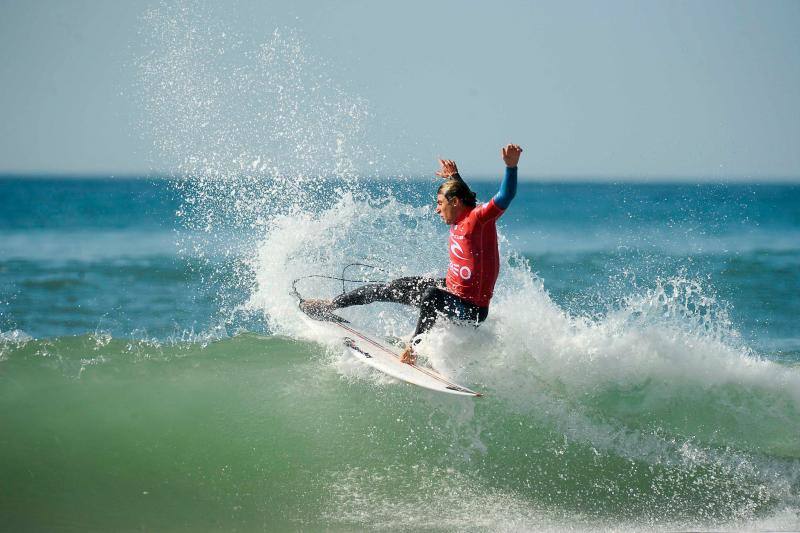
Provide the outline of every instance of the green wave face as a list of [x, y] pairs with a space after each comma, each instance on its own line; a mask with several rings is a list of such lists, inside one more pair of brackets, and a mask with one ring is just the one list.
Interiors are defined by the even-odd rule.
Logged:
[[[623, 529], [735, 526], [780, 523], [783, 510], [796, 508], [800, 453], [797, 405], [786, 394], [759, 395], [735, 386], [667, 392], [651, 380], [625, 390], [611, 388], [576, 397], [562, 383], [542, 382], [539, 390], [510, 391], [484, 384], [487, 397], [477, 400], [440, 395], [404, 384], [386, 382], [369, 372], [353, 375], [338, 371], [339, 356], [311, 343], [245, 334], [219, 341], [163, 344], [151, 341], [127, 341], [98, 336], [66, 337], [48, 341], [30, 340], [5, 341], [0, 352], [0, 472], [0, 524], [3, 529], [297, 530], [350, 530], [376, 527], [419, 530], [498, 530], [612, 527]], [[507, 398], [527, 400], [527, 411]]]

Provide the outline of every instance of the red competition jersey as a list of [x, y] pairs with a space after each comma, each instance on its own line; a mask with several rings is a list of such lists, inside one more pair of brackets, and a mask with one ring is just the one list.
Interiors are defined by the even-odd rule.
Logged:
[[450, 262], [446, 278], [446, 286], [448, 291], [480, 307], [488, 307], [499, 272], [499, 253], [497, 240], [496, 221], [504, 212], [493, 200], [471, 209], [460, 220], [450, 227], [449, 248]]

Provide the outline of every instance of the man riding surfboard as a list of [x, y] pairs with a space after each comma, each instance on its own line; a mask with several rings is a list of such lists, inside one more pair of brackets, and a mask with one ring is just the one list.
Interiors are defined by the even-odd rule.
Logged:
[[413, 347], [419, 340], [419, 336], [432, 328], [439, 313], [450, 318], [468, 321], [478, 325], [486, 319], [500, 265], [495, 222], [508, 208], [516, 193], [517, 185], [517, 166], [523, 148], [514, 144], [507, 144], [500, 152], [506, 165], [505, 174], [497, 194], [487, 203], [477, 204], [475, 194], [460, 176], [455, 162], [451, 160], [439, 160], [440, 168], [435, 174], [445, 180], [438, 189], [436, 213], [450, 226], [449, 245], [449, 265], [445, 279], [414, 277], [400, 278], [385, 284], [368, 284], [338, 296], [332, 300], [304, 300], [300, 307], [306, 312], [313, 315], [340, 308], [371, 303], [376, 301], [398, 303], [419, 307], [420, 314], [412, 339], [403, 352], [401, 362], [413, 364], [416, 358]]

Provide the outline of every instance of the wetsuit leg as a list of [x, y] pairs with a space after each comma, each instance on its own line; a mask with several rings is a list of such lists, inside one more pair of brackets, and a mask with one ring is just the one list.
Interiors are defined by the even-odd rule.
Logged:
[[387, 302], [419, 307], [420, 313], [414, 337], [431, 329], [437, 320], [437, 312], [454, 319], [474, 321], [476, 326], [487, 317], [488, 308], [477, 306], [445, 290], [445, 280], [425, 277], [407, 277], [397, 279], [385, 284], [368, 284], [334, 298], [332, 302], [332, 308], [340, 308], [358, 305], [364, 305], [374, 302]]
[[428, 289], [442, 283], [434, 278], [420, 277], [406, 277], [397, 279], [385, 284], [370, 284], [361, 286], [350, 292], [340, 295], [333, 299], [333, 308], [339, 308], [357, 305], [364, 305], [374, 302], [385, 302], [398, 303], [413, 306], [420, 306], [423, 296]]
[[476, 326], [488, 317], [488, 307], [479, 307], [437, 286], [430, 286], [424, 291], [420, 305], [420, 314], [414, 336], [415, 337], [430, 330], [436, 322], [437, 313], [441, 313], [450, 318], [468, 321], [474, 321]]

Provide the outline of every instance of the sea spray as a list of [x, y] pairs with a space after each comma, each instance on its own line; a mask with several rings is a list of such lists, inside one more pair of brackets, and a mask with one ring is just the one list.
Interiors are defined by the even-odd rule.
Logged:
[[177, 171], [172, 180], [182, 201], [175, 214], [182, 223], [179, 243], [185, 255], [202, 260], [211, 269], [207, 283], [227, 285], [228, 290], [218, 291], [221, 314], [231, 316], [241, 309], [238, 294], [247, 290], [253, 278], [245, 263], [237, 260], [233, 271], [214, 269], [217, 257], [238, 258], [250, 255], [275, 218], [327, 208], [342, 191], [360, 191], [361, 176], [356, 169], [367, 168], [381, 175], [383, 155], [370, 144], [366, 131], [368, 105], [362, 98], [345, 93], [330, 76], [322, 60], [308, 58], [302, 38], [294, 29], [278, 28], [261, 43], [246, 41], [216, 19], [209, 7], [187, 2], [164, 3], [147, 11], [143, 18], [142, 39], [145, 52], [138, 60], [141, 99], [147, 117], [141, 127], [152, 135], [159, 157], [173, 162]]

